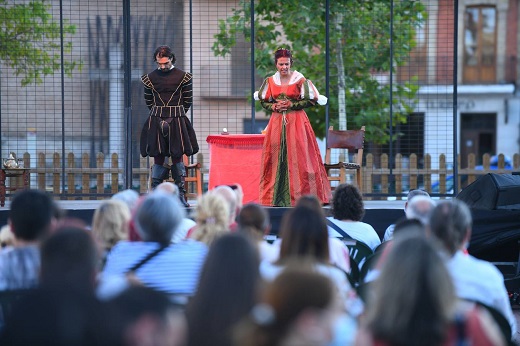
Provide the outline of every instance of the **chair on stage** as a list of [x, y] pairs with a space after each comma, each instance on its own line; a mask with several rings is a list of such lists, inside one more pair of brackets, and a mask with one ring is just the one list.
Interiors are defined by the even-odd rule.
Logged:
[[184, 163], [186, 170], [186, 174], [185, 181], [187, 193], [185, 198], [191, 199], [195, 199], [199, 196], [203, 194], [202, 179], [202, 175], [201, 171], [202, 165], [202, 154], [198, 154], [196, 162], [190, 163], [188, 158], [185, 154], [183, 157]]
[[[340, 184], [346, 183], [346, 174], [352, 172], [356, 174], [356, 180], [358, 189], [362, 192], [362, 166], [365, 132], [365, 126], [362, 126], [360, 130], [334, 130], [332, 125], [328, 130], [326, 145], [326, 152], [324, 165], [328, 178], [329, 182], [337, 182]], [[347, 149], [354, 153], [355, 162], [343, 162], [331, 163], [331, 149]], [[335, 185], [331, 185], [332, 189], [334, 189]]]

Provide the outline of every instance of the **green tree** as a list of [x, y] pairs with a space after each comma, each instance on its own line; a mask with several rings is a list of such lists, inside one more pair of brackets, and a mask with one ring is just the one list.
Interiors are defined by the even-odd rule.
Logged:
[[[414, 44], [415, 30], [425, 22], [426, 14], [424, 6], [420, 1], [406, 0], [394, 0], [393, 5], [393, 36], [390, 38], [391, 13], [389, 0], [349, 0], [345, 1], [330, 1], [330, 95], [329, 99], [331, 123], [344, 129], [348, 127], [357, 128], [365, 124], [367, 131], [367, 139], [374, 143], [385, 143], [389, 141], [390, 102], [394, 103], [392, 124], [405, 123], [413, 108], [418, 87], [414, 81], [393, 84], [392, 101], [390, 99], [390, 84], [381, 82], [374, 78], [374, 74], [384, 74], [406, 63]], [[292, 50], [295, 60], [295, 69], [299, 70], [317, 86], [321, 93], [325, 93], [325, 46], [326, 36], [324, 0], [307, 1], [291, 0], [280, 1], [264, 0], [255, 2], [255, 66], [260, 76], [268, 76], [274, 72], [273, 52], [281, 45]], [[251, 38], [250, 0], [240, 0], [227, 18], [219, 21], [219, 31], [215, 36], [213, 51], [216, 56], [229, 55], [238, 35], [243, 35], [248, 42]], [[323, 107], [314, 107], [306, 111], [317, 135], [322, 137], [325, 132], [325, 112]], [[393, 42], [393, 61], [391, 57], [391, 38]]]
[[[23, 87], [31, 83], [41, 83], [43, 76], [50, 75], [61, 69], [61, 60], [60, 25], [59, 21], [54, 21], [52, 16], [49, 12], [51, 6], [44, 0], [35, 0], [24, 2], [17, 0], [0, 0], [0, 61], [12, 68], [16, 76], [22, 76], [21, 83]], [[73, 69], [82, 63], [65, 60], [63, 66], [64, 72], [70, 76]], [[63, 21], [63, 35], [70, 35], [75, 33], [75, 26]], [[72, 42], [67, 40], [64, 44], [64, 52], [69, 53], [72, 48]]]

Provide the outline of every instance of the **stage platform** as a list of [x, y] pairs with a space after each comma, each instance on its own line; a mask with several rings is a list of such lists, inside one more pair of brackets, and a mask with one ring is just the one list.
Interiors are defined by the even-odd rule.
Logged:
[[[382, 237], [386, 228], [390, 224], [404, 215], [404, 201], [365, 201], [365, 207], [366, 211], [364, 221], [370, 223]], [[89, 200], [85, 201], [75, 200], [56, 200], [60, 207], [65, 210], [67, 216], [81, 219], [90, 225], [95, 210], [100, 204], [101, 200]], [[267, 207], [272, 223], [272, 234], [277, 234], [280, 222], [283, 215], [289, 208]], [[0, 225], [6, 225], [10, 206], [10, 201], [6, 201], [5, 207], [0, 208]], [[188, 201], [192, 207], [186, 209], [189, 214], [196, 204], [195, 200]], [[323, 208], [327, 214], [329, 210], [327, 206]]]

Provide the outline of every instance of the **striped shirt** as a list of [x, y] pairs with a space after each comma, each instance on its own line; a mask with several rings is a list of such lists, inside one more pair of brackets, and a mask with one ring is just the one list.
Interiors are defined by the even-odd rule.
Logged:
[[16, 247], [11, 250], [0, 253], [0, 290], [26, 289], [36, 287], [39, 281], [40, 261], [40, 253], [39, 248], [35, 245], [29, 245], [31, 246]]
[[[145, 285], [170, 294], [179, 295], [187, 295], [191, 296], [195, 293], [200, 273], [208, 250], [205, 244], [192, 240], [186, 240], [176, 244], [172, 244], [167, 248], [163, 250], [139, 268], [135, 273], [138, 279]], [[123, 275], [131, 268], [147, 255], [159, 247], [159, 244], [154, 242], [137, 242], [121, 241], [113, 247], [107, 258], [106, 264], [103, 271], [103, 275]]]

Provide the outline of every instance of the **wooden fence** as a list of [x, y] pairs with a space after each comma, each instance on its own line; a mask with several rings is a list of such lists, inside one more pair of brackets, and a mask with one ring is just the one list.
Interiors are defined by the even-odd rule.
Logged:
[[[377, 193], [395, 195], [403, 194], [408, 190], [420, 188], [435, 194], [456, 194], [463, 188], [474, 181], [480, 176], [491, 172], [499, 174], [511, 174], [515, 172], [520, 172], [520, 154], [515, 154], [512, 159], [511, 168], [506, 168], [506, 160], [503, 154], [498, 155], [498, 161], [496, 165], [491, 165], [491, 157], [488, 153], [482, 156], [482, 166], [476, 166], [476, 154], [468, 154], [465, 168], [461, 168], [460, 155], [457, 160], [458, 166], [457, 184], [459, 191], [453, 191], [453, 167], [449, 167], [446, 162], [446, 155], [440, 154], [438, 167], [432, 167], [430, 154], [425, 154], [420, 168], [416, 154], [412, 154], [405, 160], [401, 154], [396, 154], [392, 170], [390, 166], [388, 155], [383, 153], [380, 158], [380, 167], [376, 168], [374, 164], [375, 160], [373, 154], [367, 154], [365, 158], [365, 164], [363, 168], [363, 193]], [[373, 188], [377, 185], [381, 186], [380, 192]], [[403, 183], [405, 177], [408, 182], [406, 189]], [[374, 180], [379, 180], [381, 184], [374, 184]], [[395, 184], [390, 184], [391, 178]], [[393, 192], [389, 189], [394, 186]], [[433, 176], [436, 180], [432, 181]]]
[[[118, 166], [118, 154], [111, 154], [108, 168], [104, 154], [98, 153], [95, 160], [96, 166], [91, 168], [91, 159], [88, 153], [83, 153], [79, 159], [72, 153], [67, 154], [65, 161], [65, 167], [62, 167], [62, 159], [60, 153], [54, 153], [50, 158], [43, 153], [39, 153], [36, 162], [36, 167], [31, 167], [31, 156], [27, 152], [23, 156], [23, 166], [30, 169], [30, 187], [48, 191], [55, 195], [65, 199], [103, 199], [123, 188], [120, 179], [124, 173], [123, 168]], [[430, 154], [425, 154], [420, 165], [417, 156], [413, 154], [406, 158], [399, 154], [395, 156], [394, 164], [391, 169], [388, 154], [382, 154], [377, 162], [381, 162], [376, 168], [374, 155], [367, 154], [364, 161], [363, 174], [363, 194], [394, 195], [398, 196], [410, 189], [422, 188], [431, 193], [438, 194], [451, 194], [459, 192], [451, 191], [453, 183], [453, 168], [447, 165], [445, 154], [440, 155], [438, 167], [432, 167]], [[498, 164], [492, 167], [490, 162], [491, 156], [487, 154], [482, 157], [483, 165], [476, 166], [477, 159], [473, 153], [467, 157], [465, 168], [459, 168], [457, 177], [459, 190], [475, 180], [481, 175], [491, 172], [509, 174], [520, 171], [520, 154], [515, 154], [512, 159], [511, 168], [506, 168], [506, 161], [504, 155], [498, 155]], [[148, 159], [141, 158], [139, 168], [133, 168], [133, 188], [144, 194], [148, 190], [149, 168]], [[202, 154], [198, 154], [196, 160], [202, 164], [202, 172], [209, 173], [203, 162]], [[10, 181], [7, 185], [21, 184], [21, 181]], [[63, 191], [63, 177], [65, 177], [65, 187]], [[460, 167], [460, 156], [458, 162]]]

